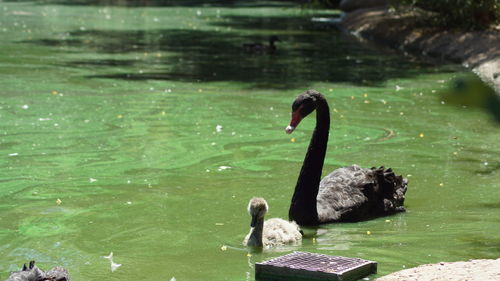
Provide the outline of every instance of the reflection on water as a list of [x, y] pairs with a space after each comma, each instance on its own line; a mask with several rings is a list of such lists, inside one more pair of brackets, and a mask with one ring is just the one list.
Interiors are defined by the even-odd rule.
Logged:
[[[177, 280], [253, 280], [253, 263], [296, 250], [363, 258], [379, 262], [379, 275], [423, 263], [497, 257], [498, 247], [498, 133], [486, 114], [474, 108], [447, 107], [440, 102], [439, 91], [461, 71], [449, 66], [438, 66], [363, 46], [340, 35], [327, 26], [309, 21], [312, 16], [333, 16], [335, 11], [306, 11], [286, 2], [213, 1], [207, 4], [194, 1], [100, 1], [3, 1], [0, 5], [0, 81], [2, 85], [0, 104], [0, 163], [2, 170], [0, 197], [0, 279], [32, 258], [44, 269], [63, 264], [75, 280], [170, 280], [174, 275]], [[264, 196], [272, 207], [268, 217], [286, 217], [291, 196], [314, 122], [306, 120], [292, 141], [283, 131], [289, 120], [290, 103], [298, 93], [313, 87], [327, 96], [332, 108], [332, 128], [325, 173], [339, 166], [355, 163], [364, 166], [384, 163], [410, 179], [406, 203], [408, 213], [359, 223], [326, 225], [316, 229], [306, 229], [302, 246], [250, 252], [240, 244], [249, 228], [245, 207], [250, 197]], [[273, 34], [282, 40], [275, 55], [248, 55], [242, 50], [241, 43], [266, 41]], [[121, 267], [111, 273], [107, 254]]]

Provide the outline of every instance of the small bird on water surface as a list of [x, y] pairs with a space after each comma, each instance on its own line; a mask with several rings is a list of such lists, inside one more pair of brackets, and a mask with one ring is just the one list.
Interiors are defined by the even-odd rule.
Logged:
[[20, 271], [12, 272], [8, 279], [5, 281], [70, 281], [69, 274], [67, 270], [62, 267], [58, 266], [53, 268], [49, 271], [45, 272], [39, 268], [35, 265], [35, 261], [30, 261], [29, 266], [23, 265], [23, 267]]
[[269, 45], [267, 45], [260, 43], [244, 43], [242, 46], [244, 50], [246, 53], [261, 54], [272, 54], [276, 53], [277, 49], [277, 47], [274, 42], [281, 41], [277, 36], [274, 35], [269, 37]]

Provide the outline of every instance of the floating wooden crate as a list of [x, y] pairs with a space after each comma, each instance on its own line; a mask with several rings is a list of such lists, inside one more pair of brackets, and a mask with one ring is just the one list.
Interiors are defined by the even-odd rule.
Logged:
[[376, 273], [378, 263], [357, 258], [352, 258], [304, 252], [295, 252], [290, 254], [279, 257], [260, 263], [256, 263], [255, 270], [255, 280], [270, 281], [352, 281], [361, 279], [372, 273]]

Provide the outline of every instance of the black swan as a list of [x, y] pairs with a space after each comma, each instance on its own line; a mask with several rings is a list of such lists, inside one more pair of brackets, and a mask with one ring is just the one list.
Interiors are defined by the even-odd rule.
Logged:
[[367, 169], [354, 165], [337, 169], [332, 172], [321, 180], [322, 169], [326, 152], [329, 133], [330, 120], [328, 103], [322, 94], [314, 90], [308, 90], [297, 97], [293, 103], [291, 121], [286, 130], [288, 134], [292, 133], [304, 117], [316, 110], [316, 124], [297, 182], [289, 211], [289, 219], [294, 221], [301, 225], [316, 225], [324, 223], [344, 221], [360, 221], [375, 217], [405, 211], [403, 204], [407, 187], [407, 180], [400, 176], [395, 175], [392, 170], [383, 167]]
[[276, 36], [270, 36], [269, 41], [269, 45], [265, 45], [261, 43], [244, 43], [242, 46], [245, 52], [249, 53], [262, 54], [266, 53], [273, 54], [277, 51], [277, 46], [276, 48], [275, 42], [280, 41], [280, 39]]
[[46, 272], [42, 270], [35, 265], [35, 261], [30, 261], [28, 268], [25, 263], [21, 271], [12, 272], [8, 279], [5, 281], [70, 281], [69, 274], [67, 270], [60, 266], [52, 268], [52, 269]]
[[264, 221], [264, 217], [268, 210], [268, 204], [264, 198], [255, 197], [250, 200], [248, 207], [248, 211], [252, 218], [251, 223], [251, 230], [245, 238], [243, 244], [247, 246], [251, 246], [260, 247], [264, 246], [269, 247], [290, 244], [299, 244], [302, 240], [302, 235], [298, 226], [295, 222], [291, 222], [278, 218], [274, 218]]

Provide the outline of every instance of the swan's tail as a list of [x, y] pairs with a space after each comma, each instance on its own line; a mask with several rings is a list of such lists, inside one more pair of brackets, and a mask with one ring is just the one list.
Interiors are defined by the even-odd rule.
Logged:
[[377, 180], [379, 189], [383, 198], [380, 202], [382, 203], [379, 207], [381, 212], [386, 213], [393, 213], [398, 212], [405, 211], [404, 205], [405, 195], [407, 190], [408, 180], [404, 178], [400, 175], [396, 175], [391, 168], [386, 169], [382, 166], [378, 168], [373, 167], [372, 170], [373, 170]]

